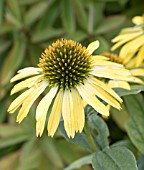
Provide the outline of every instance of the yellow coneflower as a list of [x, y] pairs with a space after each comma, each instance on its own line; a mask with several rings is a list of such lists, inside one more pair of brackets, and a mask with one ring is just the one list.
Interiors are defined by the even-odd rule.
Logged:
[[[131, 73], [131, 80], [128, 76], [128, 78], [124, 80], [125, 79], [117, 80], [110, 80], [108, 81], [108, 85], [112, 88], [121, 88], [129, 90], [131, 89], [129, 82], [134, 83], [144, 84], [144, 82], [138, 77], [144, 76], [144, 69], [140, 68], [132, 68], [134, 69], [129, 69], [129, 70]], [[127, 67], [128, 66], [123, 63], [123, 59], [116, 54], [111, 53], [107, 52], [106, 53], [102, 53], [102, 55], [106, 57], [112, 62], [123, 64], [126, 69]]]
[[128, 66], [129, 68], [143, 66], [144, 64], [144, 28], [144, 16], [137, 16], [133, 18], [132, 21], [136, 26], [130, 28], [126, 28], [121, 31], [120, 34], [113, 39], [112, 40], [113, 43], [115, 43], [112, 48], [112, 51], [116, 49], [121, 46], [123, 47], [120, 50], [119, 56], [123, 59], [124, 64], [127, 64], [127, 68]]
[[21, 122], [27, 115], [31, 107], [34, 102], [47, 88], [48, 92], [41, 100], [38, 105], [36, 111], [36, 132], [37, 136], [41, 136], [43, 132], [46, 120], [47, 112], [51, 103], [53, 102], [52, 109], [50, 115], [48, 119], [48, 125], [47, 127], [49, 136], [53, 136], [56, 131], [58, 127], [61, 116], [62, 115], [64, 122], [64, 127], [67, 133], [68, 137], [74, 137], [76, 132], [82, 132], [84, 127], [85, 119], [83, 103], [83, 100], [90, 105], [99, 113], [105, 115], [109, 115], [109, 109], [96, 97], [100, 98], [115, 108], [120, 109], [120, 105], [119, 102], [122, 102], [122, 99], [108, 86], [98, 79], [98, 77], [101, 77], [113, 79], [120, 79], [125, 78], [130, 76], [130, 72], [128, 70], [124, 69], [122, 65], [118, 64], [108, 61], [106, 57], [96, 56], [92, 56], [92, 53], [99, 47], [99, 42], [95, 41], [89, 44], [87, 48], [84, 47], [79, 43], [69, 40], [62, 39], [55, 42], [45, 50], [41, 57], [39, 61], [38, 68], [30, 67], [19, 70], [17, 75], [12, 78], [11, 81], [12, 82], [27, 78], [15, 85], [11, 92], [13, 94], [25, 88], [28, 89], [15, 99], [11, 104], [7, 112], [13, 113], [22, 105], [19, 111], [17, 118], [17, 122]]

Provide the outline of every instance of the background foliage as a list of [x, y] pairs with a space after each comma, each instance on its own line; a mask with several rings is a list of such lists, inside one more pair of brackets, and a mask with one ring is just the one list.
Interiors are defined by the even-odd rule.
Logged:
[[[96, 115], [94, 110], [89, 107], [86, 108], [86, 113], [88, 117], [88, 125], [97, 148], [98, 152], [94, 153], [94, 148], [84, 134], [77, 134], [74, 140], [68, 139], [63, 128], [63, 121], [60, 125], [60, 129], [53, 139], [49, 138], [46, 131], [42, 138], [35, 138], [35, 107], [32, 108], [28, 117], [19, 125], [15, 123], [15, 118], [17, 114], [12, 115], [8, 115], [7, 109], [13, 98], [9, 96], [12, 86], [9, 82], [10, 78], [15, 74], [17, 70], [26, 66], [36, 66], [39, 58], [44, 49], [58, 38], [69, 38], [80, 42], [85, 46], [97, 38], [100, 42], [100, 48], [95, 52], [100, 53], [110, 50], [111, 44], [111, 39], [119, 32], [121, 28], [132, 25], [131, 18], [136, 15], [142, 15], [144, 4], [143, 0], [54, 0], [0, 0], [0, 89], [0, 170], [58, 170], [66, 168], [66, 170], [74, 169], [91, 170], [92, 167], [98, 170], [102, 170], [106, 167], [110, 167], [110, 170], [119, 170], [123, 165], [123, 170], [125, 170], [125, 161], [130, 162], [128, 169], [135, 170], [135, 169], [142, 170], [144, 169], [144, 119], [143, 92], [137, 94], [143, 87], [140, 88], [134, 87], [131, 92], [118, 90], [117, 88], [118, 93], [124, 98], [123, 110], [119, 112], [112, 108], [110, 118], [106, 120]], [[121, 159], [124, 154], [126, 154], [125, 160]], [[69, 164], [78, 159], [79, 160], [70, 165]], [[136, 168], [136, 161], [137, 159], [137, 167]], [[130, 95], [132, 93], [135, 95]]]

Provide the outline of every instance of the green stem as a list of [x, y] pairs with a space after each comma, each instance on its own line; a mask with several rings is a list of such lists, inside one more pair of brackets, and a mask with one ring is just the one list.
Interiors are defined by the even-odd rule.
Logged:
[[92, 151], [96, 151], [96, 146], [90, 131], [89, 128], [87, 121], [85, 124], [84, 130], [86, 135], [91, 147]]

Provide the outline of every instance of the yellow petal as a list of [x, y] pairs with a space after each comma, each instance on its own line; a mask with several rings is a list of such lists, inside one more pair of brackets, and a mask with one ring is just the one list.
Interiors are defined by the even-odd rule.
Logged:
[[43, 75], [38, 75], [40, 76], [35, 76], [31, 78], [29, 78], [15, 85], [11, 91], [11, 95], [20, 91], [27, 87], [29, 87], [29, 88], [35, 84], [37, 80], [41, 77], [43, 77]]
[[82, 98], [90, 105], [99, 113], [104, 115], [109, 116], [109, 111], [107, 107], [95, 97], [94, 93], [92, 93], [92, 90], [94, 89], [89, 89], [86, 87], [82, 85], [78, 86], [77, 87], [77, 88]]
[[99, 41], [98, 40], [93, 42], [88, 45], [87, 50], [88, 50], [90, 55], [99, 47]]
[[73, 111], [75, 123], [75, 128], [76, 132], [82, 132], [83, 128], [84, 128], [85, 118], [84, 110], [82, 100], [80, 96], [80, 95], [76, 89], [72, 88], [71, 91], [73, 102]]
[[90, 59], [95, 60], [109, 60], [109, 58], [102, 55], [92, 55], [91, 57], [90, 55]]
[[120, 102], [122, 102], [122, 100], [118, 95], [118, 94], [113, 91], [109, 86], [105, 84], [101, 81], [93, 77], [90, 77], [90, 81], [91, 80], [93, 84], [95, 84], [100, 87], [106, 91], [110, 94]]
[[74, 138], [75, 134], [75, 124], [74, 120], [73, 107], [73, 102], [72, 98], [71, 93], [68, 89], [65, 89], [64, 94], [64, 96], [62, 106], [62, 113], [64, 121], [64, 127], [66, 131], [69, 138], [71, 137]]
[[43, 70], [40, 68], [31, 67], [27, 67], [23, 69], [20, 69], [18, 72], [18, 73], [27, 72], [31, 71], [36, 73], [37, 72], [41, 72]]
[[17, 75], [16, 75], [9, 81], [12, 82], [28, 77], [34, 75], [40, 74], [40, 70], [43, 70], [39, 68], [24, 68], [26, 69], [19, 70]]
[[39, 103], [36, 110], [36, 134], [38, 136], [40, 135], [41, 136], [43, 132], [46, 118], [47, 112], [51, 103], [57, 92], [58, 88], [59, 87], [54, 87], [52, 88], [51, 88], [49, 92], [45, 95]]
[[136, 69], [132, 69], [131, 72], [133, 76], [144, 76], [144, 69], [138, 68]]
[[34, 102], [45, 89], [47, 86], [47, 82], [42, 82], [40, 86], [37, 88], [36, 87], [34, 91], [33, 89], [33, 92], [27, 97], [23, 103], [22, 107], [19, 112], [17, 118], [17, 122], [18, 122], [20, 123], [27, 115], [31, 107]]
[[125, 45], [121, 48], [120, 53], [119, 55], [122, 56], [126, 56], [127, 53], [133, 52], [139, 49], [139, 47], [141, 47], [143, 45], [144, 41], [144, 35], [141, 36], [131, 41]]
[[144, 23], [144, 16], [136, 16], [132, 18], [132, 22], [137, 25]]
[[120, 34], [114, 38], [112, 40], [113, 44], [114, 43], [118, 41], [125, 41], [125, 42], [129, 41], [142, 34], [143, 34], [143, 31], [139, 31], [139, 32], [130, 33], [124, 34]]
[[109, 104], [114, 107], [118, 109], [122, 108], [120, 106], [120, 104], [115, 100], [117, 99], [115, 99], [108, 93], [104, 90], [98, 86], [95, 86], [97, 85], [90, 83], [92, 82], [88, 80], [86, 81], [85, 82], [85, 86], [90, 89], [92, 89], [93, 92], [94, 90], [95, 95], [99, 97], [104, 101], [108, 103], [106, 104]]
[[16, 98], [11, 104], [8, 109], [8, 112], [11, 113], [15, 112], [17, 109], [24, 101], [35, 89], [33, 88], [31, 88], [29, 89]]
[[125, 81], [114, 80], [110, 80], [108, 83], [108, 85], [112, 88], [121, 88], [125, 89], [130, 90], [131, 88], [129, 84], [130, 83], [128, 83]]
[[144, 44], [139, 50], [139, 51], [136, 57], [136, 67], [140, 66], [143, 62], [144, 60]]
[[60, 119], [62, 112], [62, 107], [63, 95], [63, 91], [61, 91], [63, 90], [59, 91], [56, 97], [53, 105], [52, 110], [49, 117], [48, 124], [48, 128], [47, 126], [48, 131], [48, 135], [52, 137], [53, 137], [54, 133], [55, 135], [56, 130], [58, 127]]

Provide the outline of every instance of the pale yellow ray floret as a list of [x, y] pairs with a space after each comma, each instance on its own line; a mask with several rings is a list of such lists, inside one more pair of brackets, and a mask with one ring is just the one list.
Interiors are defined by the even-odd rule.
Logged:
[[64, 126], [67, 133], [68, 137], [72, 137], [72, 139], [75, 135], [75, 121], [73, 111], [73, 102], [71, 94], [69, 89], [65, 89], [64, 94], [62, 106], [62, 113], [64, 121]]
[[40, 72], [43, 70], [41, 68], [27, 67], [29, 68], [25, 68], [18, 71], [18, 74], [11, 79], [10, 82], [12, 82], [23, 79], [23, 78], [27, 78], [27, 77], [35, 75], [40, 74]]
[[54, 102], [52, 109], [52, 110], [49, 117], [47, 129], [48, 129], [48, 135], [52, 137], [53, 137], [53, 136], [55, 133], [58, 127], [60, 120], [62, 112], [62, 106], [63, 96], [63, 92], [64, 91], [60, 90], [57, 95]]
[[42, 92], [43, 94], [43, 92], [47, 86], [48, 85], [47, 82], [43, 81], [40, 86], [34, 89], [25, 100], [23, 103], [21, 108], [18, 114], [17, 119], [16, 121], [20, 123], [27, 115], [32, 105], [35, 101], [40, 95]]
[[52, 88], [51, 88], [49, 92], [45, 95], [39, 103], [36, 110], [36, 119], [37, 123], [36, 124], [36, 128], [37, 136], [41, 136], [43, 132], [46, 118], [47, 112], [51, 103], [57, 92], [58, 88], [59, 87], [54, 87]]

